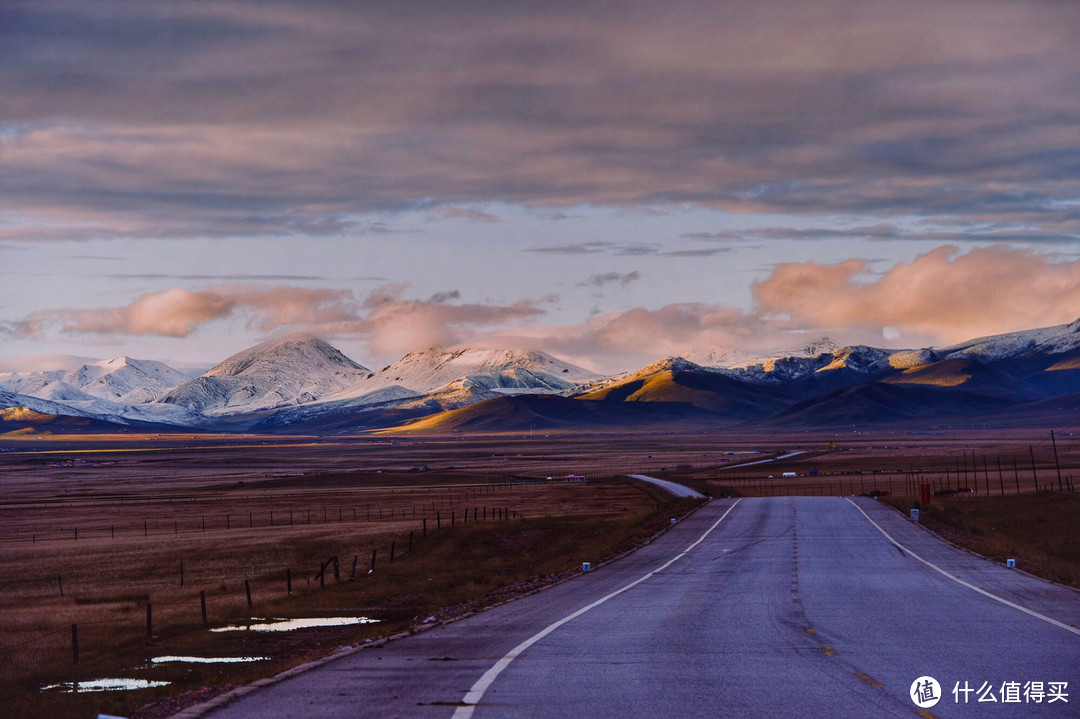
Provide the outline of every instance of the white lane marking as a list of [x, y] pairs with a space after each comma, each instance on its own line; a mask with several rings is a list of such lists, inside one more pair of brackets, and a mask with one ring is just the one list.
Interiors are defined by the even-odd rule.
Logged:
[[844, 498], [850, 503], [876, 528], [895, 546], [949, 579], [989, 598], [1021, 611], [1031, 616], [1042, 620], [1072, 633], [1080, 635], [1080, 630], [1046, 616], [991, 593], [950, 574], [938, 566], [920, 556], [897, 541], [875, 522], [856, 504], [849, 498]]
[[741, 500], [740, 498], [694, 542], [679, 554], [658, 568], [598, 600], [555, 622], [515, 647], [486, 671], [470, 689], [453, 715], [453, 719], [470, 719], [484, 694], [501, 672], [507, 668], [513, 660], [534, 644], [566, 623], [643, 582], [672, 565], [684, 556], [704, 540], [728, 515]]

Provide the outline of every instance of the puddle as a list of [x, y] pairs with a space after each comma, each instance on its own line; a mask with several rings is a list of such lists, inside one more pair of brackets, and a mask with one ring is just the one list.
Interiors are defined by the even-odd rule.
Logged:
[[172, 682], [140, 679], [108, 678], [75, 682], [66, 682], [42, 687], [41, 691], [57, 690], [66, 693], [136, 690], [165, 686]]
[[211, 629], [212, 632], [240, 631], [273, 632], [283, 632], [306, 628], [342, 626], [358, 624], [366, 624], [379, 623], [380, 620], [363, 617], [311, 617], [307, 618], [281, 619], [263, 619], [253, 618], [250, 623], [224, 626]]
[[224, 664], [233, 663], [244, 663], [262, 661], [271, 659], [268, 657], [205, 657], [183, 656], [161, 656], [150, 659], [151, 664], [172, 663], [192, 663], [209, 664], [220, 663]]

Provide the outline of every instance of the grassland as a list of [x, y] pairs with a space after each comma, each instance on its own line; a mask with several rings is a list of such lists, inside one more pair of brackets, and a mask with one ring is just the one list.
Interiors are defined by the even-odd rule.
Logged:
[[[936, 497], [927, 505], [921, 505], [920, 521], [924, 526], [952, 542], [993, 560], [1004, 563], [1010, 558], [1017, 559], [1017, 567], [1030, 573], [1080, 589], [1080, 494], [1061, 494], [1054, 491], [1010, 497], [984, 497], [962, 496]], [[920, 506], [918, 502], [905, 498], [892, 500], [892, 504], [903, 511]]]
[[[445, 618], [528, 592], [636, 545], [691, 507], [626, 477], [642, 472], [687, 483], [709, 494], [759, 495], [880, 493], [903, 502], [925, 482], [938, 489], [978, 478], [980, 494], [941, 499], [942, 524], [957, 523], [946, 507], [975, 508], [991, 494], [1052, 505], [1070, 495], [1034, 491], [1056, 487], [1056, 468], [1043, 437], [972, 433], [948, 436], [723, 435], [535, 436], [316, 439], [232, 436], [35, 438], [0, 441], [0, 706], [4, 717], [56, 716], [91, 717], [100, 712], [154, 719], [183, 704], [334, 650], [393, 632], [416, 630], [430, 616]], [[213, 626], [252, 616], [366, 615], [380, 623], [279, 635], [209, 632], [202, 623], [200, 593], [206, 593], [208, 621]], [[106, 676], [139, 677], [173, 682], [161, 689], [77, 695], [38, 691], [41, 685]], [[1037, 550], [1070, 563], [1076, 546], [1054, 541], [1056, 534], [1075, 536], [1076, 515], [1067, 515], [1030, 539]], [[161, 654], [272, 657], [252, 665], [148, 664]], [[1057, 435], [1065, 479], [1080, 467], [1080, 444], [1072, 434]], [[964, 513], [986, 538], [1002, 523]], [[78, 625], [80, 659], [73, 663], [71, 625]], [[1018, 466], [1010, 484], [1013, 464], [1033, 453], [1037, 468]], [[570, 473], [588, 475], [585, 485], [556, 481]], [[152, 608], [152, 632], [147, 636], [147, 604]]]

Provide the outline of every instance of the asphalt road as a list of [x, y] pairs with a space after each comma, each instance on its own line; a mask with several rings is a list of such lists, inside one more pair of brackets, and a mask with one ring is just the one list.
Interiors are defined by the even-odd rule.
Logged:
[[[216, 719], [228, 717], [575, 717], [918, 717], [1080, 717], [1080, 630], [1080, 594], [979, 559], [946, 544], [871, 499], [765, 498], [713, 501], [639, 552], [531, 597], [376, 648], [367, 649], [251, 693], [209, 714]], [[909, 695], [913, 682], [924, 675], [938, 680], [940, 702], [921, 710]], [[1051, 702], [1057, 688], [1068, 696]]]
[[646, 482], [658, 487], [679, 498], [704, 498], [704, 495], [684, 485], [669, 481], [644, 475], [636, 474], [638, 475], [628, 475], [633, 479]]

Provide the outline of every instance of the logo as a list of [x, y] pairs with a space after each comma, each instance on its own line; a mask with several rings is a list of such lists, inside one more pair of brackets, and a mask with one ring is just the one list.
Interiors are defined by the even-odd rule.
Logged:
[[929, 708], [934, 706], [941, 700], [941, 688], [938, 682], [933, 677], [927, 676], [922, 676], [915, 680], [911, 686], [910, 695], [915, 705], [921, 708]]

